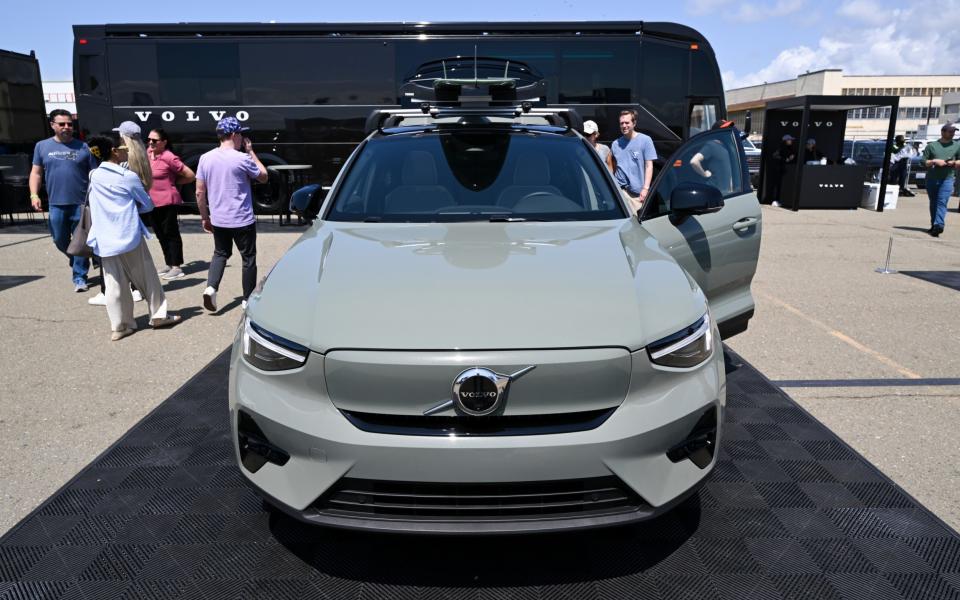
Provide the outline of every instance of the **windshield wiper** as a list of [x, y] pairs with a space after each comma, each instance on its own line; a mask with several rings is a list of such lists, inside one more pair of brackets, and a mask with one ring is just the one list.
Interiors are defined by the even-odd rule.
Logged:
[[544, 219], [530, 218], [509, 216], [505, 215], [497, 215], [490, 217], [489, 222], [541, 222], [545, 221]]

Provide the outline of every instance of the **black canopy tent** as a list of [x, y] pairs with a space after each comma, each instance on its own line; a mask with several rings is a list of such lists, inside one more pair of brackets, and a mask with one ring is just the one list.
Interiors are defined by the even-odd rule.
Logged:
[[[764, 201], [769, 200], [777, 182], [771, 176], [782, 178], [780, 182], [781, 204], [795, 211], [804, 208], [846, 209], [859, 207], [867, 169], [864, 165], [843, 165], [843, 142], [848, 110], [869, 107], [891, 107], [887, 141], [894, 137], [899, 101], [898, 96], [837, 96], [809, 95], [768, 102], [765, 112], [759, 192]], [[772, 158], [786, 133], [797, 138], [796, 165], [789, 165], [781, 171]], [[882, 212], [889, 170], [890, 144], [886, 142], [880, 176], [877, 211]], [[817, 147], [827, 158], [826, 165], [809, 165], [806, 148], [806, 139], [815, 138]]]

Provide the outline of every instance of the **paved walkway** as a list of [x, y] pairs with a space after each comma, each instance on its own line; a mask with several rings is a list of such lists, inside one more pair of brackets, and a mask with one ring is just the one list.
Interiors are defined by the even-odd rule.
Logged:
[[[220, 292], [221, 314], [205, 315], [199, 304], [213, 243], [194, 217], [186, 217], [183, 224], [187, 278], [165, 284], [171, 308], [187, 321], [167, 331], [144, 330], [111, 344], [105, 309], [85, 304], [90, 294], [74, 294], [66, 264], [41, 225], [0, 229], [0, 276], [34, 277], [0, 292], [0, 456], [0, 532], [6, 531], [196, 373], [231, 342], [239, 318], [240, 262], [233, 258]], [[749, 331], [731, 340], [731, 347], [773, 380], [960, 378], [960, 320], [960, 292], [906, 275], [879, 275], [872, 271], [883, 262], [891, 233], [895, 238], [892, 266], [902, 270], [960, 272], [960, 215], [951, 210], [945, 234], [936, 240], [921, 232], [928, 226], [925, 196], [902, 200], [899, 209], [879, 214], [865, 211], [797, 213], [766, 207], [761, 262], [755, 283], [758, 310]], [[960, 528], [960, 472], [955, 457], [958, 450], [954, 430], [960, 419], [960, 386], [909, 386], [897, 387], [790, 387], [787, 392], [954, 528]], [[261, 275], [280, 257], [303, 230], [262, 224], [259, 237]], [[150, 247], [155, 260], [162, 256], [155, 240]], [[145, 325], [145, 306], [135, 305]]]

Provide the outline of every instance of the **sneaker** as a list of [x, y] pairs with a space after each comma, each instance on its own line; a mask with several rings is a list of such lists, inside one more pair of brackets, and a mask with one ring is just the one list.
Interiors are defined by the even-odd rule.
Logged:
[[171, 270], [172, 267], [168, 265], [165, 265], [162, 269], [158, 270], [157, 273], [159, 275], [163, 275]]
[[138, 302], [143, 301], [143, 297], [140, 291], [138, 290], [133, 290], [132, 293], [133, 300], [134, 302]]
[[88, 299], [88, 304], [98, 306], [106, 306], [106, 301], [105, 296], [102, 292], [98, 292], [98, 294]]
[[211, 286], [207, 286], [203, 294], [203, 305], [205, 309], [211, 312], [216, 312], [217, 308], [216, 301], [216, 297], [217, 291]]
[[85, 282], [81, 281], [75, 283], [75, 291], [76, 293], [87, 292], [89, 289], [88, 284]]
[[117, 331], [112, 332], [111, 337], [111, 341], [117, 341], [132, 334], [136, 330], [128, 328], [125, 328]]
[[170, 268], [163, 276], [162, 274], [162, 279], [166, 280], [170, 280], [179, 279], [185, 277], [185, 275], [181, 268], [176, 266]]
[[776, 207], [780, 207], [781, 205], [778, 201], [774, 200], [771, 204], [771, 206]]
[[934, 237], [939, 237], [942, 232], [943, 232], [943, 228], [938, 226], [933, 226], [930, 231], [930, 235]]
[[244, 311], [247, 307], [247, 300], [242, 300], [241, 305], [241, 306]]
[[178, 315], [173, 315], [158, 319], [154, 319], [150, 321], [150, 325], [154, 328], [158, 328], [167, 327], [174, 325], [178, 323], [182, 320], [182, 317]]

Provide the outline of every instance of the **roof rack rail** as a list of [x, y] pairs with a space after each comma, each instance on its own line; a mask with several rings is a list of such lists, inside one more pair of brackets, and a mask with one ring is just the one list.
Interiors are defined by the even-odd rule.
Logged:
[[378, 130], [406, 126], [443, 125], [458, 125], [474, 123], [508, 122], [524, 124], [546, 124], [581, 131], [583, 126], [582, 116], [574, 108], [546, 107], [534, 107], [532, 103], [526, 102], [511, 106], [469, 106], [439, 106], [424, 101], [418, 109], [374, 109], [367, 118], [365, 128], [366, 135]]

